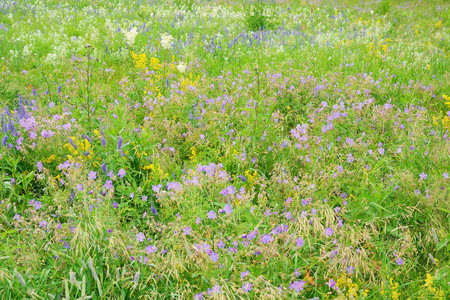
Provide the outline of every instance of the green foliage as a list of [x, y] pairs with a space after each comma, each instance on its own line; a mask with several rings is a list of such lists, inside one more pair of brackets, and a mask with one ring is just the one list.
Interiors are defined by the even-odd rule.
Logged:
[[278, 23], [278, 20], [276, 16], [275, 12], [272, 7], [262, 0], [255, 0], [252, 4], [248, 6], [245, 11], [245, 17], [244, 22], [247, 30], [255, 32], [263, 30], [270, 30], [275, 29]]
[[391, 6], [391, 1], [389, 0], [382, 0], [378, 5], [378, 6], [375, 12], [380, 15], [385, 15], [390, 12]]

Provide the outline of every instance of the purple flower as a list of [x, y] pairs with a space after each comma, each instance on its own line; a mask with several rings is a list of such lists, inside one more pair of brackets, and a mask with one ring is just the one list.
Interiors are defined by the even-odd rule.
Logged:
[[113, 187], [112, 181], [111, 180], [107, 180], [104, 186], [106, 189], [112, 189]]
[[46, 220], [42, 220], [39, 224], [39, 227], [46, 227], [48, 223], [47, 222]]
[[219, 256], [218, 253], [212, 252], [209, 254], [210, 259], [214, 262], [217, 262], [219, 260]]
[[221, 293], [221, 289], [220, 285], [216, 284], [212, 289], [208, 289], [207, 292], [209, 296], [216, 294], [220, 294]]
[[111, 170], [111, 171], [107, 173], [107, 177], [108, 176], [112, 179], [114, 175], [113, 170]]
[[151, 206], [150, 209], [153, 215], [156, 215], [157, 213], [157, 211], [155, 207], [153, 206]]
[[337, 169], [339, 173], [343, 172], [343, 168], [342, 165], [339, 165], [337, 168]]
[[203, 293], [197, 293], [194, 297], [195, 300], [202, 300], [203, 298]]
[[79, 191], [83, 191], [83, 185], [82, 184], [78, 184], [76, 187]]
[[113, 207], [115, 210], [118, 206], [118, 203], [117, 202], [113, 202]]
[[43, 169], [43, 165], [41, 161], [38, 161], [36, 165], [38, 169], [39, 172], [42, 172]]
[[224, 207], [224, 209], [223, 209], [226, 214], [231, 214], [233, 211], [232, 206], [228, 204], [227, 203]]
[[272, 240], [273, 242], [273, 238], [271, 234], [266, 234], [261, 237], [261, 242], [264, 244], [270, 243]]
[[152, 246], [150, 245], [146, 247], [145, 250], [146, 250], [148, 254], [155, 253], [157, 252], [157, 248], [156, 246]]
[[90, 171], [88, 175], [90, 180], [95, 180], [97, 176], [97, 173], [93, 171]]
[[15, 214], [14, 219], [14, 220], [19, 221], [20, 219], [20, 214]]
[[123, 178], [126, 174], [125, 170], [123, 169], [121, 169], [119, 170], [117, 175], [121, 178]]
[[445, 179], [449, 179], [449, 175], [446, 171], [445, 173], [444, 171], [443, 176]]
[[297, 293], [301, 291], [302, 290], [303, 290], [305, 283], [303, 280], [299, 280], [301, 281], [296, 281], [291, 283], [289, 287], [291, 290], [295, 290]]
[[119, 136], [117, 148], [117, 150], [121, 150], [120, 149], [122, 146], [122, 138], [123, 137]]
[[139, 232], [136, 236], [136, 240], [139, 242], [143, 242], [145, 238], [145, 235], [141, 232]]
[[426, 175], [423, 171], [420, 175], [420, 180], [424, 180], [427, 179], [427, 173]]
[[134, 193], [132, 191], [130, 194], [130, 199], [133, 199], [134, 197]]
[[301, 247], [303, 246], [305, 242], [301, 236], [300, 238], [296, 240], [296, 243], [297, 247]]
[[298, 268], [297, 268], [294, 273], [294, 275], [298, 278], [301, 274], [301, 273]]
[[350, 152], [348, 155], [348, 160], [347, 158], [348, 163], [351, 163], [355, 160], [352, 154]]
[[36, 210], [39, 210], [42, 206], [40, 201], [35, 201], [33, 205], [34, 205]]
[[188, 226], [183, 229], [183, 233], [186, 235], [191, 235], [192, 228]]
[[404, 261], [403, 259], [399, 257], [400, 258], [398, 258], [394, 261], [398, 264], [396, 265], [401, 265], [405, 262]]
[[243, 285], [242, 288], [243, 289], [245, 293], [247, 293], [251, 290], [252, 286], [252, 285], [251, 283], [247, 283]]
[[144, 195], [142, 197], [142, 201], [146, 202], [148, 200], [148, 196]]
[[326, 228], [325, 231], [325, 235], [330, 236], [332, 236], [333, 232], [333, 229], [331, 228]]
[[347, 270], [348, 274], [353, 274], [354, 267], [353, 267], [349, 265], [349, 266], [346, 267], [346, 272]]
[[211, 211], [207, 213], [208, 219], [216, 219], [217, 214], [212, 210]]
[[336, 282], [332, 279], [330, 279], [328, 283], [325, 284], [328, 286], [329, 286], [329, 288], [335, 289], [336, 285]]
[[246, 272], [241, 272], [240, 278], [242, 278], [246, 277], [249, 273], [249, 271], [244, 271]]

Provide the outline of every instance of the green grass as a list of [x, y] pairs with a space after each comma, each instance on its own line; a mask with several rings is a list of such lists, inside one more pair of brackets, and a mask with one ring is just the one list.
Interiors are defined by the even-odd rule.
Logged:
[[[449, 278], [450, 236], [449, 142], [450, 78], [449, 1], [282, 1], [214, 1], [131, 2], [99, 1], [3, 3], [0, 9], [0, 280], [1, 299], [241, 299], [311, 299], [446, 299], [450, 294]], [[172, 45], [166, 50], [159, 41], [165, 32], [175, 37]], [[139, 32], [131, 46], [124, 33], [135, 26]], [[131, 51], [141, 58], [133, 60]]]

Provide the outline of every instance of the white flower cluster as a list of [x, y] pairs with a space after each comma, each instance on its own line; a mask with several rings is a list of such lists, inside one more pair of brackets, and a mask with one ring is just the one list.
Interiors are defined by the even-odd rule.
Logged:
[[161, 37], [161, 44], [164, 49], [169, 49], [171, 46], [173, 42], [173, 37], [171, 35], [164, 33]]
[[134, 44], [137, 34], [138, 34], [137, 29], [136, 27], [135, 27], [130, 30], [132, 31], [125, 31], [124, 34], [127, 41], [130, 46], [132, 46]]

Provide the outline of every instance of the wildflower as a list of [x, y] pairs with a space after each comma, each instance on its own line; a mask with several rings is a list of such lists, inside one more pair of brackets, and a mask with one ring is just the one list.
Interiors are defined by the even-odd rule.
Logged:
[[134, 193], [132, 191], [130, 194], [130, 199], [133, 199], [134, 197]]
[[243, 289], [245, 293], [247, 293], [251, 290], [252, 286], [252, 285], [251, 283], [247, 283], [243, 285], [242, 288]]
[[142, 201], [146, 202], [148, 198], [148, 196], [144, 195], [142, 197]]
[[186, 235], [191, 235], [192, 228], [188, 226], [183, 229], [183, 233]]
[[42, 206], [40, 201], [35, 201], [33, 205], [34, 205], [36, 210], [39, 210]]
[[336, 289], [336, 282], [332, 279], [330, 279], [329, 282], [326, 283], [327, 286], [329, 286], [329, 288]]
[[177, 67], [178, 70], [182, 73], [184, 73], [186, 69], [186, 65], [185, 64], [181, 62]]
[[194, 297], [195, 300], [202, 300], [203, 298], [203, 293], [197, 293]]
[[426, 175], [423, 171], [420, 175], [420, 180], [424, 180], [427, 179], [427, 173]]
[[125, 31], [124, 34], [126, 39], [128, 43], [131, 47], [134, 44], [136, 36], [137, 36], [138, 32], [136, 27], [135, 27], [130, 30], [132, 31]]
[[444, 171], [443, 176], [445, 179], [449, 179], [449, 175], [446, 171], [445, 173]]
[[169, 49], [172, 43], [173, 39], [173, 37], [172, 36], [165, 33], [161, 36], [161, 44], [164, 49]]
[[394, 261], [398, 264], [396, 265], [401, 265], [405, 262], [404, 261], [403, 259], [399, 257], [400, 258], [398, 258]]
[[39, 227], [46, 227], [48, 223], [47, 222], [46, 220], [42, 220], [39, 224]]
[[211, 210], [211, 211], [207, 213], [208, 219], [215, 219], [217, 215], [214, 211]]
[[231, 214], [233, 211], [232, 206], [228, 204], [227, 203], [224, 207], [223, 211], [227, 214]]
[[111, 170], [108, 174], [107, 172], [107, 176], [108, 176], [112, 179], [114, 175], [113, 170]]
[[346, 270], [348, 274], [353, 274], [354, 267], [353, 267], [349, 265], [350, 266], [347, 266]]
[[347, 158], [348, 163], [351, 163], [355, 160], [352, 154], [350, 152], [348, 155], [348, 160]]
[[113, 187], [112, 181], [111, 180], [107, 180], [104, 186], [106, 189], [112, 189]]
[[118, 203], [117, 202], [113, 202], [113, 207], [115, 210], [118, 206]]
[[207, 292], [209, 296], [210, 296], [214, 294], [219, 294], [221, 293], [221, 289], [220, 285], [216, 284], [212, 289], [208, 289]]
[[270, 243], [272, 240], [273, 242], [273, 238], [271, 234], [266, 234], [261, 237], [261, 242], [264, 244]]
[[325, 231], [325, 235], [330, 236], [332, 236], [333, 232], [333, 229], [331, 228], [326, 228]]
[[38, 169], [39, 172], [42, 172], [43, 169], [43, 165], [41, 161], [38, 161], [36, 165]]
[[123, 137], [119, 136], [117, 148], [117, 150], [121, 150], [120, 149], [122, 146], [122, 138]]
[[14, 219], [14, 220], [19, 221], [20, 219], [20, 214], [15, 214]]
[[150, 209], [153, 215], [156, 215], [157, 213], [157, 211], [155, 207], [153, 206], [151, 206]]
[[216, 244], [219, 249], [221, 249], [225, 248], [226, 244], [225, 246], [225, 243], [221, 240]]
[[89, 179], [91, 180], [95, 180], [97, 175], [97, 173], [93, 171], [90, 171], [88, 174]]
[[82, 184], [78, 184], [76, 187], [79, 191], [83, 191], [83, 185]]
[[301, 274], [301, 273], [298, 268], [297, 268], [294, 273], [294, 275], [298, 278]]
[[145, 249], [148, 254], [155, 253], [157, 252], [157, 248], [156, 246], [148, 245]]
[[291, 283], [289, 287], [291, 290], [295, 290], [297, 293], [301, 291], [302, 290], [303, 290], [305, 283], [303, 280], [299, 280], [301, 281], [296, 281]]
[[143, 242], [145, 238], [145, 235], [141, 232], [139, 232], [136, 236], [136, 240], [139, 242]]
[[210, 259], [214, 262], [217, 262], [219, 260], [219, 256], [218, 253], [212, 252], [209, 254]]
[[246, 272], [241, 272], [240, 278], [242, 278], [246, 277], [249, 273], [249, 271], [244, 271]]
[[126, 171], [123, 169], [121, 169], [119, 170], [117, 175], [121, 178], [122, 178], [126, 175]]
[[296, 243], [297, 247], [302, 247], [304, 245], [305, 241], [304, 242], [303, 238], [300, 237], [300, 238], [296, 240]]

